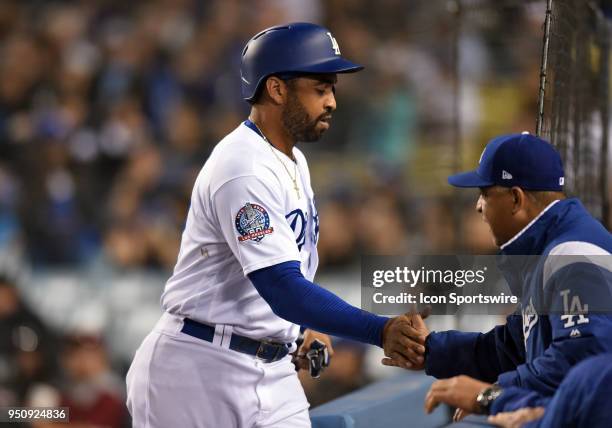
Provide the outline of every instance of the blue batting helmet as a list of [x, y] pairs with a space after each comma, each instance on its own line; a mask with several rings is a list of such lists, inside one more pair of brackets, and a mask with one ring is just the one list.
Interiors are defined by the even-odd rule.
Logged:
[[291, 74], [348, 73], [362, 70], [363, 66], [356, 64], [341, 57], [340, 49], [336, 40], [328, 29], [311, 23], [292, 23], [286, 25], [271, 27], [255, 35], [246, 45], [242, 52], [241, 67], [242, 95], [245, 100], [250, 102], [254, 101], [260, 87], [267, 77], [277, 74]]

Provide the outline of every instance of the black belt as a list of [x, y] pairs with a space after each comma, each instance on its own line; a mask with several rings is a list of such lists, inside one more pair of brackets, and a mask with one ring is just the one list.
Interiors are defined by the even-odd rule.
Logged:
[[[266, 363], [277, 361], [285, 357], [289, 352], [289, 344], [260, 341], [255, 340], [232, 333], [230, 341], [229, 349], [239, 352], [254, 356]], [[211, 326], [197, 322], [186, 317], [181, 332], [186, 334], [212, 343], [215, 332], [215, 328]]]

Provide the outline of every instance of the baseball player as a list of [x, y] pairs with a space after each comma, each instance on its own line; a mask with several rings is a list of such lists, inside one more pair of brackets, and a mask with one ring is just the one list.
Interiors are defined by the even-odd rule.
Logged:
[[250, 40], [242, 51], [241, 74], [243, 98], [252, 105], [250, 116], [218, 144], [196, 179], [177, 263], [162, 295], [163, 316], [139, 348], [127, 376], [128, 405], [135, 427], [310, 427], [308, 404], [289, 355], [296, 350], [295, 342], [301, 329], [306, 329], [299, 354], [310, 352], [315, 338], [329, 345], [329, 338], [319, 331], [383, 347], [386, 355], [402, 363], [423, 347], [407, 343], [408, 318], [403, 316], [390, 319], [371, 314], [351, 306], [312, 282], [316, 271], [319, 221], [306, 160], [294, 144], [318, 140], [330, 124], [336, 102], [334, 94], [338, 73], [358, 72], [362, 67], [343, 58], [336, 40], [326, 28], [306, 23], [297, 23], [265, 29]]

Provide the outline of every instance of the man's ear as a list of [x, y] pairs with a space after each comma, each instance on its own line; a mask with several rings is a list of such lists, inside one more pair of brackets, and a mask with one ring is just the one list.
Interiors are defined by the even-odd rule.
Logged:
[[526, 209], [527, 197], [526, 193], [519, 187], [515, 186], [510, 189], [513, 200], [512, 210], [512, 214], [516, 214], [520, 210]]
[[266, 79], [265, 85], [265, 89], [268, 96], [272, 101], [275, 105], [280, 105], [284, 104], [286, 97], [287, 90], [287, 86], [284, 81], [279, 78], [275, 76], [271, 76]]

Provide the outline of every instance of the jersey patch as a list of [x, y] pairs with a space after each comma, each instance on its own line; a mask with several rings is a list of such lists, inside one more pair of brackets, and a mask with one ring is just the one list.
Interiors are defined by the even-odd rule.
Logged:
[[235, 225], [238, 232], [241, 236], [238, 237], [238, 241], [241, 242], [251, 240], [259, 243], [266, 235], [273, 233], [273, 229], [270, 225], [270, 219], [266, 209], [259, 205], [250, 203], [246, 203], [237, 213], [235, 219]]

